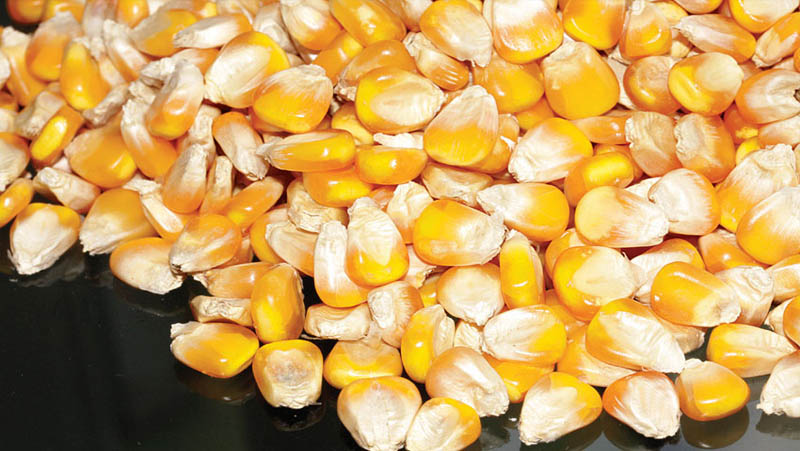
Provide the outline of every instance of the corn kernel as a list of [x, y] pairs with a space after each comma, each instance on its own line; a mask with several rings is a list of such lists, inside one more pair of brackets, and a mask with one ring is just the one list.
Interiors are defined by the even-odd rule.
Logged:
[[610, 415], [646, 437], [661, 439], [675, 435], [680, 428], [680, 402], [675, 387], [670, 379], [663, 374], [651, 371], [644, 371], [621, 378], [607, 387], [602, 398], [602, 404], [605, 411]]
[[323, 358], [321, 351], [315, 344], [304, 340], [286, 340], [267, 344], [258, 349], [253, 358], [253, 375], [260, 391], [267, 403], [274, 407], [287, 407], [293, 409], [300, 409], [315, 403], [320, 397], [322, 386]]
[[473, 408], [459, 401], [449, 398], [434, 398], [425, 402], [416, 414], [408, 432], [405, 446], [410, 451], [420, 451], [440, 449], [464, 449], [479, 439], [481, 428], [479, 416]]
[[275, 222], [270, 222], [266, 225], [264, 234], [268, 245], [272, 252], [278, 257], [306, 275], [313, 276], [314, 272], [314, 249], [317, 238], [317, 234], [301, 230], [288, 221], [288, 218], [281, 220], [275, 218]]
[[495, 416], [502, 415], [507, 410], [509, 402], [508, 394], [502, 380], [497, 373], [479, 353], [471, 349], [463, 347], [454, 347], [444, 352], [435, 359], [428, 373], [426, 380], [426, 390], [431, 397], [448, 397], [462, 402], [474, 408], [479, 416]]
[[255, 283], [251, 296], [251, 310], [256, 333], [261, 341], [267, 343], [298, 338], [303, 329], [305, 317], [305, 308], [303, 302], [302, 282], [297, 272], [290, 266], [286, 264], [277, 264], [261, 276]]
[[455, 327], [453, 320], [447, 317], [441, 305], [433, 305], [417, 311], [411, 316], [401, 340], [400, 349], [404, 369], [411, 379], [420, 383], [424, 383], [431, 365], [437, 356], [453, 346], [453, 339]]
[[427, 78], [443, 89], [453, 91], [462, 88], [469, 82], [470, 72], [466, 64], [446, 54], [440, 50], [422, 33], [409, 33], [403, 41], [410, 56], [414, 59], [417, 69]]
[[322, 69], [314, 65], [304, 65], [287, 69], [273, 74], [255, 91], [253, 109], [260, 119], [271, 125], [292, 133], [303, 133], [311, 131], [320, 124], [327, 111], [333, 95], [333, 86]]
[[751, 123], [760, 124], [777, 121], [790, 118], [800, 113], [800, 103], [795, 97], [795, 93], [800, 85], [800, 74], [792, 70], [780, 69], [771, 69], [752, 76], [744, 82], [736, 95], [736, 104], [742, 117]]
[[562, 357], [558, 360], [557, 370], [562, 373], [570, 374], [579, 380], [593, 386], [606, 387], [618, 379], [634, 373], [633, 370], [607, 363], [591, 355], [586, 348], [586, 326], [580, 326], [569, 335], [569, 341]]
[[10, 222], [29, 205], [34, 193], [32, 182], [28, 179], [20, 178], [10, 184], [0, 195], [0, 227], [4, 226]]
[[747, 378], [770, 374], [778, 361], [782, 358], [796, 351], [796, 349], [788, 339], [773, 332], [754, 326], [742, 324], [724, 324], [715, 328], [710, 334], [707, 347], [707, 359], [726, 367], [741, 377]]
[[171, 335], [172, 341], [170, 348], [174, 356], [184, 364], [204, 374], [218, 378], [230, 378], [245, 370], [250, 364], [258, 348], [258, 341], [254, 333], [246, 328], [235, 324], [190, 322], [173, 324], [171, 328]]
[[795, 402], [796, 396], [798, 392], [798, 380], [797, 376], [800, 365], [800, 352], [794, 352], [780, 360], [775, 366], [772, 373], [763, 388], [757, 408], [768, 414], [782, 414], [794, 418], [800, 417], [800, 413]]
[[669, 228], [669, 223], [666, 213], [656, 205], [637, 195], [620, 188], [609, 186], [602, 186], [593, 189], [581, 198], [575, 210], [575, 225], [578, 232], [587, 240], [595, 244], [613, 247], [627, 247], [650, 246], [661, 243]]
[[359, 380], [370, 380], [374, 378], [393, 376], [400, 376], [403, 371], [403, 366], [400, 353], [397, 349], [380, 341], [372, 343], [367, 340], [337, 342], [328, 354], [324, 362], [323, 375], [326, 381], [335, 388], [341, 389]]
[[399, 40], [383, 40], [370, 45], [352, 57], [351, 61], [338, 73], [338, 83], [336, 87], [336, 92], [348, 100], [354, 101], [359, 80], [366, 74], [374, 69], [392, 67], [416, 74], [416, 66], [414, 61], [405, 46]]
[[565, 32], [574, 39], [585, 42], [599, 50], [606, 50], [616, 45], [621, 36], [625, 19], [626, 5], [624, 0], [592, 0], [575, 2], [567, 1], [562, 8], [564, 28]]
[[184, 276], [174, 274], [171, 270], [169, 263], [169, 254], [172, 244], [162, 238], [149, 237], [128, 240], [120, 244], [111, 253], [109, 264], [111, 270], [115, 277], [127, 284], [138, 289], [162, 295], [180, 287], [183, 282]]
[[634, 0], [628, 9], [618, 47], [621, 55], [626, 59], [631, 60], [647, 56], [663, 55], [669, 52], [672, 44], [672, 37], [668, 20], [657, 7], [644, 0]]
[[484, 14], [491, 28], [495, 47], [499, 55], [510, 62], [520, 64], [529, 63], [552, 52], [560, 46], [563, 40], [564, 28], [555, 10], [551, 8], [546, 0], [493, 0], [489, 5], [484, 7]]
[[321, 303], [310, 306], [307, 310], [304, 325], [305, 332], [313, 336], [323, 339], [329, 339], [349, 341], [359, 340], [366, 337], [369, 331], [372, 320], [368, 305], [364, 303], [348, 308], [336, 308]]
[[79, 36], [82, 32], [80, 25], [73, 15], [66, 13], [62, 13], [50, 20], [43, 22], [37, 29], [30, 41], [25, 52], [25, 62], [30, 73], [41, 80], [54, 81], [59, 79], [64, 51], [71, 39]]
[[[800, 188], [794, 187], [787, 187], [780, 190], [758, 203], [743, 216], [736, 231], [737, 240], [742, 249], [758, 261], [767, 264], [773, 264], [785, 258], [800, 252], [800, 242], [796, 242], [794, 228], [800, 225], [800, 219], [794, 217], [794, 207], [800, 198]], [[783, 216], [779, 221], [777, 215]], [[771, 243], [764, 247], [763, 243]]]
[[670, 92], [683, 107], [692, 112], [707, 115], [718, 115], [722, 113], [731, 105], [739, 90], [744, 76], [742, 71], [734, 59], [728, 55], [716, 52], [709, 52], [689, 57], [675, 64], [670, 71], [668, 84]]
[[210, 214], [194, 217], [187, 222], [184, 229], [179, 235], [170, 252], [170, 265], [177, 271], [185, 273], [199, 272], [207, 270], [229, 261], [236, 254], [242, 239], [241, 234], [236, 224], [224, 216]]
[[401, 40], [405, 35], [405, 25], [399, 17], [377, 0], [331, 0], [330, 5], [330, 12], [343, 28], [355, 38], [361, 45], [366, 46], [379, 41], [392, 39]]
[[[423, 34], [438, 48], [448, 55], [460, 61], [470, 61], [481, 67], [488, 65], [492, 55], [493, 41], [492, 31], [479, 10], [465, 0], [446, 0], [442, 2], [433, 2], [420, 17], [419, 26]], [[530, 56], [525, 54], [526, 59]]]
[[763, 1], [735, 0], [729, 0], [727, 3], [732, 17], [743, 27], [754, 33], [760, 33], [765, 31], [780, 19], [786, 16], [798, 7], [796, 0], [780, 0], [767, 2]]

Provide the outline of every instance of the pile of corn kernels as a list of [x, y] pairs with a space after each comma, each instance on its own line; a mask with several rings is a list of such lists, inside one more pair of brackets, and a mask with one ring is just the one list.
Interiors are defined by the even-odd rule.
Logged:
[[[524, 444], [547, 443], [594, 422], [603, 410], [645, 437], [664, 438], [677, 434], [681, 414], [703, 422], [739, 412], [752, 395], [744, 378], [769, 375], [757, 407], [766, 413], [800, 417], [800, 147], [800, 0], [9, 0], [5, 4], [16, 23], [41, 24], [30, 34], [4, 27], [0, 48], [0, 226], [10, 223], [10, 257], [20, 275], [50, 268], [77, 240], [88, 254], [109, 254], [112, 274], [133, 287], [160, 295], [180, 287], [188, 276], [201, 282], [210, 294], [189, 300], [196, 321], [172, 325], [172, 353], [184, 364], [211, 377], [229, 378], [250, 367], [263, 397], [271, 406], [299, 409], [318, 401], [323, 380], [339, 390], [337, 415], [359, 445], [370, 450], [456, 450], [470, 445], [480, 436], [480, 417], [502, 415], [512, 403], [523, 402], [518, 427]], [[300, 275], [312, 276], [320, 303], [305, 308]], [[684, 357], [702, 346], [709, 330], [706, 361]], [[325, 358], [312, 339], [338, 340]], [[413, 382], [425, 385], [426, 403]]]

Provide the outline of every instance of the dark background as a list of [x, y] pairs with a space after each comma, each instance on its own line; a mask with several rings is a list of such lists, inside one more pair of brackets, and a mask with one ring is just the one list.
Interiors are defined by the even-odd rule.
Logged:
[[[109, 271], [107, 258], [82, 255], [78, 245], [65, 254], [54, 267], [34, 276], [17, 276], [7, 257], [9, 226], [0, 229], [0, 435], [0, 449], [61, 450], [354, 450], [359, 449], [336, 417], [336, 390], [325, 384], [319, 404], [299, 411], [271, 408], [259, 394], [249, 370], [230, 380], [213, 380], [178, 363], [169, 352], [169, 325], [192, 320], [187, 304], [190, 298], [204, 289], [193, 281], [164, 297], [135, 290], [116, 280]], [[605, 414], [591, 425], [548, 445], [527, 448], [519, 442], [516, 426], [520, 405], [512, 405], [507, 415], [499, 418], [484, 418], [482, 436], [469, 450], [516, 450], [521, 448], [542, 450], [613, 449], [641, 450], [652, 449], [727, 448], [742, 450], [800, 450], [800, 419], [764, 415], [755, 408], [765, 377], [748, 380], [752, 393], [747, 408], [726, 419], [703, 424], [683, 417], [680, 434], [667, 440], [647, 440]], [[309, 281], [305, 279], [307, 303], [319, 302]], [[9, 24], [3, 0], [0, 24]], [[321, 343], [326, 354], [332, 343]], [[704, 350], [692, 355], [703, 358]]]

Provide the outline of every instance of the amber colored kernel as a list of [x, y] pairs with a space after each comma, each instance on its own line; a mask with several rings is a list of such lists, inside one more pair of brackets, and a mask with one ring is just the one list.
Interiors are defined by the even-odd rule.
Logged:
[[171, 328], [172, 341], [170, 348], [174, 356], [184, 364], [196, 370], [212, 377], [221, 378], [230, 378], [243, 371], [249, 366], [258, 348], [258, 341], [255, 335], [250, 329], [234, 324], [189, 322], [173, 324]]

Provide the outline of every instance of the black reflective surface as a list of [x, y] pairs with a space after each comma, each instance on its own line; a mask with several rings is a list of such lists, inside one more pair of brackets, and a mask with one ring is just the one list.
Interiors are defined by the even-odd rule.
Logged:
[[[9, 227], [0, 230], [0, 384], [0, 410], [5, 418], [0, 424], [6, 449], [111, 450], [218, 450], [286, 450], [303, 449], [348, 450], [358, 449], [336, 417], [336, 390], [326, 385], [319, 404], [299, 411], [272, 408], [261, 398], [249, 371], [229, 380], [214, 380], [175, 362], [169, 350], [169, 324], [192, 319], [186, 301], [204, 288], [188, 281], [181, 289], [162, 297], [135, 290], [114, 279], [107, 267], [107, 258], [83, 256], [76, 246], [51, 269], [30, 277], [16, 276], [6, 256]], [[746, 410], [717, 422], [699, 423], [683, 417], [680, 434], [667, 440], [648, 440], [604, 414], [596, 422], [553, 443], [536, 447], [522, 446], [515, 431], [520, 405], [513, 405], [504, 417], [483, 419], [483, 434], [470, 451], [534, 449], [549, 450], [608, 449], [642, 450], [659, 449], [724, 448], [742, 450], [800, 450], [800, 419], [764, 415], [754, 407], [766, 378], [749, 379], [753, 397]], [[306, 283], [308, 303], [315, 302], [312, 285]], [[324, 353], [332, 344], [322, 343]]]

